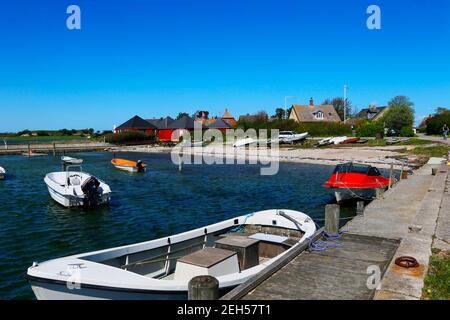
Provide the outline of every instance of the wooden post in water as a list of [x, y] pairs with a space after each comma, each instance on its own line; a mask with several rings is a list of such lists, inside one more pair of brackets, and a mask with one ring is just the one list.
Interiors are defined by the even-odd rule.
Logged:
[[53, 156], [56, 156], [56, 146], [54, 141], [53, 144]]
[[181, 150], [178, 155], [179, 168], [179, 172], [182, 172], [182, 167], [183, 163], [182, 159], [183, 155], [182, 147]]
[[197, 276], [191, 279], [188, 284], [188, 300], [219, 300], [219, 284], [218, 280], [214, 277], [207, 275]]
[[389, 183], [389, 188], [390, 190], [392, 186], [393, 176], [393, 165], [391, 162], [390, 168]]
[[358, 201], [357, 204], [356, 211], [357, 215], [363, 215], [364, 213], [364, 201]]
[[377, 188], [375, 189], [376, 193], [376, 198], [378, 199], [382, 199], [384, 196], [384, 188]]
[[328, 234], [332, 234], [333, 235], [338, 234], [339, 230], [340, 208], [340, 206], [336, 204], [329, 204], [325, 206], [325, 230]]

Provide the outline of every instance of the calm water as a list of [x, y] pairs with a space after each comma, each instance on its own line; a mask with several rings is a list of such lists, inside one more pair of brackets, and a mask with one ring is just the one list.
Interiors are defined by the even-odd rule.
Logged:
[[322, 186], [334, 168], [329, 166], [280, 163], [280, 172], [274, 176], [260, 176], [259, 165], [197, 165], [185, 166], [182, 173], [178, 173], [178, 167], [171, 162], [169, 155], [135, 154], [120, 154], [124, 158], [141, 159], [149, 165], [149, 171], [144, 174], [131, 174], [113, 169], [110, 163], [111, 154], [99, 153], [79, 153], [72, 156], [84, 158], [83, 170], [97, 176], [107, 182], [113, 191], [112, 203], [109, 207], [93, 210], [67, 209], [57, 204], [50, 198], [43, 179], [46, 173], [60, 170], [59, 158], [50, 156], [29, 158], [21, 156], [0, 157], [0, 165], [6, 168], [8, 174], [6, 180], [0, 182], [0, 299], [33, 299], [34, 295], [23, 277], [33, 261], [42, 261], [67, 255], [139, 242], [184, 231], [236, 216], [265, 209], [286, 208], [303, 211], [314, 218], [322, 218], [325, 204], [333, 198], [332, 193]]

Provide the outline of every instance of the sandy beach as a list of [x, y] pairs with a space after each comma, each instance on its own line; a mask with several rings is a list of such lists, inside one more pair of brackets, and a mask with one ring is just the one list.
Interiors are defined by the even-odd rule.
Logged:
[[[276, 160], [282, 162], [305, 163], [313, 164], [332, 165], [350, 161], [373, 165], [382, 168], [390, 168], [392, 163], [395, 169], [399, 169], [409, 170], [418, 167], [417, 161], [417, 157], [399, 152], [402, 147], [389, 146], [383, 147], [347, 147], [325, 148], [290, 148], [283, 147], [278, 150], [272, 149], [251, 147], [246, 149], [242, 147], [235, 148], [230, 145], [211, 144], [204, 147], [197, 147], [183, 148], [183, 154], [189, 154], [197, 156], [210, 157], [215, 157], [239, 160], [267, 162]], [[168, 153], [172, 152], [172, 148], [152, 146], [131, 146], [127, 147], [116, 147], [108, 150], [112, 152], [133, 152], [156, 153]]]

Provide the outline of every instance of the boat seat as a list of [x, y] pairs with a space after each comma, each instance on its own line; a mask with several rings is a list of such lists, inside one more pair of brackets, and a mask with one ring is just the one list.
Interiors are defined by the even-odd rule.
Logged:
[[69, 185], [76, 186], [81, 185], [81, 179], [79, 177], [75, 176], [76, 177], [70, 177], [69, 180]]
[[237, 273], [240, 271], [238, 262], [237, 253], [233, 251], [216, 248], [207, 247], [203, 249], [182, 257], [177, 260], [174, 276], [174, 280], [189, 280], [194, 277], [200, 275], [211, 275], [216, 277], [228, 274]]

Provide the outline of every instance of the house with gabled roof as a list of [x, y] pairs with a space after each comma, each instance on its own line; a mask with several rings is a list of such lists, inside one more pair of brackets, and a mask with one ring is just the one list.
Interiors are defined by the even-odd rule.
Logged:
[[163, 141], [170, 141], [171, 139], [172, 131], [169, 127], [175, 120], [169, 116], [165, 117], [149, 119], [146, 119], [148, 122], [156, 126], [158, 130], [157, 129], [158, 135], [157, 133], [158, 140]]
[[236, 119], [234, 118], [228, 110], [226, 107], [224, 114], [220, 119], [227, 123], [231, 127], [236, 125], [237, 123]]
[[314, 105], [314, 101], [311, 97], [309, 105], [302, 105], [296, 104], [292, 105], [290, 110], [289, 119], [295, 120], [295, 121], [300, 123], [325, 122], [341, 122], [341, 120], [333, 105]]
[[209, 124], [208, 124], [206, 128], [209, 129], [216, 129], [222, 131], [220, 132], [225, 132], [226, 130], [231, 128], [230, 124], [229, 124], [222, 119], [215, 119], [217, 120], [213, 122]]
[[157, 127], [140, 117], [136, 115], [134, 117], [130, 118], [130, 119], [119, 126], [115, 128], [115, 133], [119, 133], [135, 131], [144, 132], [148, 134], [149, 134], [156, 131]]

